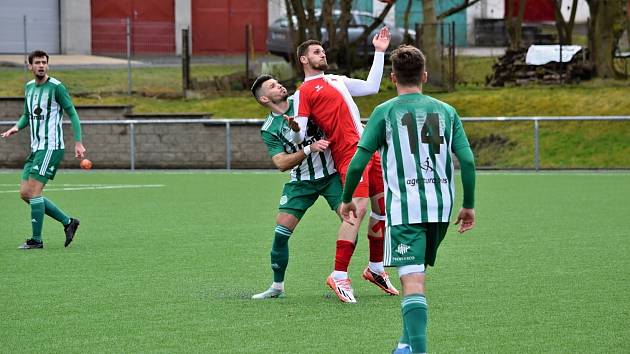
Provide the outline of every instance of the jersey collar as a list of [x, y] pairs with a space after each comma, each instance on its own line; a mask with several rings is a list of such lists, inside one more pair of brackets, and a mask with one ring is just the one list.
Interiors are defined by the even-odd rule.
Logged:
[[322, 71], [322, 73], [315, 75], [307, 77], [304, 80], [304, 82], [316, 79], [323, 78], [325, 74]]

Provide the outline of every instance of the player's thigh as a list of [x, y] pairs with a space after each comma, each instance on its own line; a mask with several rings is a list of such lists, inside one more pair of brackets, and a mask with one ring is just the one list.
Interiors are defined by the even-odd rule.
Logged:
[[425, 257], [427, 233], [427, 229], [425, 224], [401, 224], [401, 225], [386, 226], [384, 246], [384, 262], [385, 266], [393, 266], [398, 267], [410, 265], [425, 265]]
[[368, 169], [369, 197], [374, 197], [384, 192], [384, 184], [380, 156], [376, 151], [372, 157], [369, 164]]
[[327, 177], [321, 179], [321, 183], [318, 188], [319, 194], [324, 197], [328, 204], [331, 209], [336, 211], [341, 204], [343, 188], [341, 182], [341, 180], [338, 173], [335, 173]]
[[25, 164], [22, 175], [22, 180], [34, 179], [45, 185], [49, 180], [53, 180], [62, 161], [64, 154], [64, 150], [40, 150], [30, 154], [32, 155]]
[[316, 185], [310, 181], [293, 181], [285, 184], [283, 190], [278, 207], [279, 211], [293, 215], [298, 219], [301, 219], [304, 214], [315, 202], [319, 196], [319, 195]]
[[425, 258], [425, 264], [428, 265], [434, 266], [437, 257], [438, 249], [440, 245], [445, 237], [450, 223], [444, 222], [437, 222], [435, 223], [427, 223], [423, 224], [427, 229], [427, 236]]

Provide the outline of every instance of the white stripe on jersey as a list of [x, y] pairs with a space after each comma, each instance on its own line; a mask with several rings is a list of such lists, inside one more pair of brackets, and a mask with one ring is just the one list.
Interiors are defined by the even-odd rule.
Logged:
[[351, 114], [355, 128], [360, 136], [362, 135], [363, 131], [363, 126], [360, 119], [360, 114], [359, 110], [350, 93], [343, 81], [343, 77], [335, 75], [324, 75], [324, 80], [328, 83], [339, 92], [342, 96]]
[[[384, 154], [384, 148], [380, 152], [381, 156], [386, 156], [386, 159], [381, 159], [383, 173], [386, 178], [388, 190], [391, 192], [391, 207], [387, 216], [388, 216], [387, 225], [397, 225], [402, 223], [402, 215], [401, 204], [394, 201], [400, 200], [401, 191], [399, 187], [397, 169], [395, 168], [386, 168], [389, 166], [395, 166], [396, 157], [394, 148], [389, 143], [391, 142], [392, 130], [391, 122], [388, 118], [386, 121], [386, 139], [388, 144], [387, 155]], [[387, 160], [388, 166], [384, 165]]]

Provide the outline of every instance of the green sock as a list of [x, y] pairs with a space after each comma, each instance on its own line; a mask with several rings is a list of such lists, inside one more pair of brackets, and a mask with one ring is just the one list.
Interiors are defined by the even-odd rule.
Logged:
[[288, 241], [292, 233], [292, 231], [281, 225], [277, 225], [275, 229], [275, 236], [271, 253], [271, 265], [274, 275], [274, 282], [283, 282], [284, 280], [285, 273], [288, 263], [289, 254]]
[[402, 323], [402, 334], [399, 340], [399, 344], [405, 344], [410, 346], [409, 336], [408, 335], [405, 324], [404, 317], [404, 309], [401, 305], [401, 315], [403, 320]]
[[413, 353], [427, 353], [427, 331], [428, 309], [425, 296], [421, 294], [411, 294], [404, 297], [402, 303], [403, 321]]
[[32, 239], [41, 242], [42, 240], [41, 234], [43, 225], [45, 210], [44, 202], [42, 197], [38, 196], [30, 199], [31, 214], [32, 232]]
[[49, 216], [63, 224], [64, 226], [70, 224], [70, 218], [50, 200], [47, 198], [43, 197], [44, 204], [45, 208], [45, 214]]

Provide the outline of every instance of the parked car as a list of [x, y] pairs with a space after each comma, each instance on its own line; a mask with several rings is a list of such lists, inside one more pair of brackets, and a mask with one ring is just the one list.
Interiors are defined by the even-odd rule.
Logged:
[[[268, 51], [272, 54], [280, 56], [288, 61], [290, 56], [295, 54], [295, 49], [289, 36], [288, 19], [286, 16], [278, 19], [271, 24], [268, 29], [267, 44]], [[354, 42], [377, 18], [369, 13], [356, 11], [351, 12], [352, 17], [348, 27], [349, 42]], [[390, 28], [391, 40], [388, 52], [399, 46], [403, 42], [404, 30], [387, 23], [383, 23]], [[357, 54], [371, 56], [374, 50], [372, 43], [372, 39], [380, 29], [380, 25], [369, 35], [365, 41], [357, 46]], [[328, 45], [327, 39], [328, 37], [325, 27], [322, 27], [322, 43], [325, 49]], [[334, 11], [333, 15], [336, 21], [340, 15], [340, 11]], [[409, 30], [412, 40], [415, 38], [415, 31]], [[297, 20], [294, 16], [293, 24], [297, 24]]]

